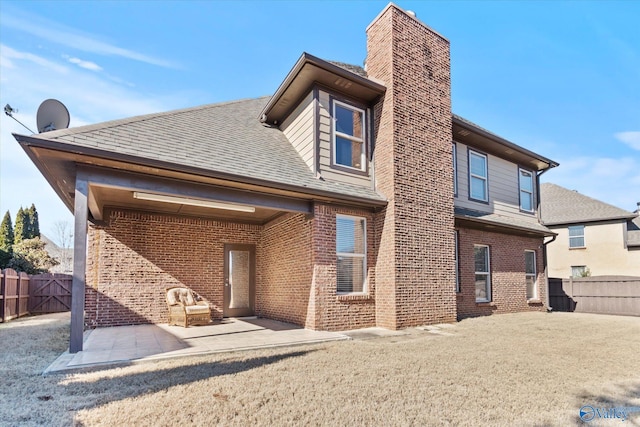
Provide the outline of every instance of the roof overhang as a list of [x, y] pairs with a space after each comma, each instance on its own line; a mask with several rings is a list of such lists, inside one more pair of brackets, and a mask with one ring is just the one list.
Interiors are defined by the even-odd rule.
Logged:
[[261, 113], [259, 119], [264, 122], [275, 125], [281, 123], [295, 106], [298, 100], [305, 96], [313, 85], [317, 83], [343, 94], [369, 103], [381, 96], [386, 90], [385, 86], [326, 61], [304, 52], [301, 56]]
[[220, 215], [220, 210], [137, 199], [133, 195], [134, 190], [159, 194], [194, 197], [198, 199], [254, 206], [256, 210], [255, 215], [243, 215], [234, 211], [232, 218], [244, 219], [248, 222], [265, 222], [280, 212], [311, 212], [309, 207], [312, 202], [338, 203], [375, 209], [385, 205], [387, 201], [365, 199], [319, 190], [292, 186], [183, 166], [152, 159], [134, 157], [93, 148], [82, 147], [46, 139], [40, 136], [13, 135], [68, 209], [73, 213], [76, 181], [83, 172], [91, 193], [89, 207], [93, 218], [100, 220], [107, 208], [121, 208], [217, 218], [231, 217], [229, 211]]
[[513, 218], [500, 218], [498, 215], [473, 211], [467, 209], [455, 208], [455, 218], [456, 226], [492, 232], [538, 238], [543, 237], [550, 237], [558, 234], [537, 223], [532, 224], [528, 224], [524, 221], [519, 221]]
[[492, 133], [459, 116], [454, 114], [452, 118], [452, 128], [454, 140], [471, 146], [483, 151], [516, 163], [522, 166], [536, 171], [540, 171], [559, 166], [558, 163], [522, 147]]

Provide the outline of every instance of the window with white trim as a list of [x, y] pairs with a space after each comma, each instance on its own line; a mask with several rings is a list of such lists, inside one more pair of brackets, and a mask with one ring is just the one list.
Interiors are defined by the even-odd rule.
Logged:
[[483, 245], [474, 245], [475, 284], [476, 302], [491, 302], [491, 288], [490, 265], [490, 261], [489, 246]]
[[587, 267], [583, 265], [584, 266], [571, 266], [571, 277], [585, 277], [589, 276], [589, 271]]
[[457, 196], [458, 192], [457, 177], [457, 148], [455, 143], [453, 143], [452, 145], [452, 149], [453, 171], [453, 180], [454, 192], [454, 196]]
[[470, 150], [469, 153], [469, 195], [470, 199], [487, 202], [488, 200], [488, 163], [487, 156]]
[[336, 215], [336, 241], [337, 263], [337, 293], [362, 293], [366, 292], [366, 221], [364, 218], [342, 215]]
[[537, 277], [536, 266], [536, 255], [535, 251], [525, 250], [525, 270], [526, 292], [526, 299], [537, 299], [537, 290], [536, 281]]
[[586, 247], [585, 242], [584, 229], [584, 225], [578, 225], [574, 226], [568, 226], [569, 238], [569, 248], [582, 248]]
[[519, 169], [519, 173], [520, 209], [524, 211], [530, 212], [534, 212], [534, 189], [533, 176], [532, 172], [523, 169]]
[[334, 164], [355, 169], [362, 171], [366, 171], [365, 116], [365, 111], [359, 108], [344, 103], [339, 101], [333, 101], [333, 119], [334, 123], [333, 132], [333, 160]]
[[456, 280], [455, 289], [458, 294], [460, 291], [460, 287], [459, 266], [459, 234], [457, 230], [454, 232], [455, 240], [455, 278]]

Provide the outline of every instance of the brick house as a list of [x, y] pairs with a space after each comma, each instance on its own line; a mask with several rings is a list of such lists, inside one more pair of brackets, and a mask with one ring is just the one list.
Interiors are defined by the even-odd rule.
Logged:
[[159, 322], [166, 322], [165, 286], [180, 284], [191, 288], [213, 305], [212, 317], [256, 315], [298, 324], [310, 329], [340, 330], [377, 326], [394, 329], [495, 313], [544, 309], [546, 286], [543, 258], [544, 238], [554, 234], [537, 221], [538, 175], [558, 164], [499, 137], [451, 112], [449, 42], [412, 15], [390, 3], [368, 27], [366, 68], [326, 61], [304, 52], [272, 97], [235, 101], [25, 136], [15, 136], [67, 206], [75, 212], [74, 300], [72, 310], [71, 352], [81, 350], [83, 328]]

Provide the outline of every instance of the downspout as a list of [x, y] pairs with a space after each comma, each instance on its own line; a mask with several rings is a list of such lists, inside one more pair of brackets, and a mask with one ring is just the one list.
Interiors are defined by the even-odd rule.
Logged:
[[[546, 301], [547, 312], [552, 312], [552, 308], [550, 305], [550, 291], [548, 273], [547, 250], [547, 245], [555, 241], [558, 235], [553, 235], [550, 241], [545, 242], [543, 241], [542, 249], [543, 253], [544, 273], [545, 280], [546, 284]], [[536, 187], [537, 207], [537, 211], [538, 221], [542, 224], [541, 216], [540, 183], [540, 177], [546, 172], [557, 165], [549, 164], [549, 167], [542, 170], [536, 173]]]

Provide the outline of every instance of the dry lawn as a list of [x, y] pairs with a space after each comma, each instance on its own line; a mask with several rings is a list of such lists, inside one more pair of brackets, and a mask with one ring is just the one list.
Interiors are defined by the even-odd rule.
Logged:
[[[563, 425], [581, 424], [577, 413], [582, 405], [640, 407], [640, 318], [568, 313], [525, 313], [464, 320], [446, 331], [452, 335], [438, 335], [416, 330], [402, 337], [346, 341], [316, 345], [172, 359], [86, 373], [41, 377], [40, 373], [63, 351], [67, 343], [68, 315], [51, 315], [17, 320], [0, 326], [0, 379], [0, 425], [106, 425], [110, 426], [235, 425]], [[640, 425], [640, 412], [636, 412], [623, 425]], [[620, 425], [618, 420], [602, 420], [588, 425]]]

